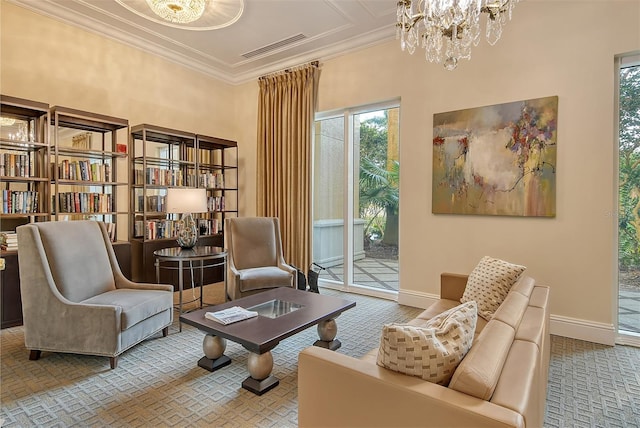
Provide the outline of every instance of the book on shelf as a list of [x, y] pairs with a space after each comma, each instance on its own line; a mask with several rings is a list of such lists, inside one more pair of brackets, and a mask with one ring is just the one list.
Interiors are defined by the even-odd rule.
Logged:
[[18, 249], [17, 233], [9, 231], [2, 231], [0, 234], [0, 248], [4, 251], [17, 251]]
[[205, 312], [205, 318], [219, 323], [225, 325], [226, 325], [244, 320], [258, 316], [258, 312], [248, 310], [238, 306], [235, 306], [230, 308], [214, 312]]

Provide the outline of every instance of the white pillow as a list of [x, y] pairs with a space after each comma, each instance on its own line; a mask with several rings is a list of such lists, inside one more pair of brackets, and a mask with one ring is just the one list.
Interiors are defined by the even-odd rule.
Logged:
[[478, 316], [479, 315], [489, 321], [495, 312], [504, 300], [512, 287], [527, 267], [518, 265], [501, 260], [485, 256], [480, 261], [469, 275], [466, 287], [462, 297], [460, 301], [463, 303], [473, 301], [477, 303]]
[[430, 382], [447, 385], [459, 363], [470, 349], [473, 341], [477, 318], [477, 308], [475, 302], [468, 302], [446, 311], [433, 318], [423, 327], [391, 324], [383, 327], [380, 346], [377, 359], [377, 364], [388, 369], [412, 376], [416, 376]]

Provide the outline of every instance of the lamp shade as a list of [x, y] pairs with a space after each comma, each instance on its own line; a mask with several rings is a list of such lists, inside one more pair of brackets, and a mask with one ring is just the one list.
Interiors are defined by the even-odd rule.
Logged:
[[198, 213], [207, 212], [207, 201], [206, 190], [203, 188], [167, 188], [166, 207], [167, 213]]

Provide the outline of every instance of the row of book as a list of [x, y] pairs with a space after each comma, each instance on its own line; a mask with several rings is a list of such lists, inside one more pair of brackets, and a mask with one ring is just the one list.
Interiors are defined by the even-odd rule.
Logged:
[[64, 180], [92, 181], [95, 182], [111, 182], [111, 167], [109, 164], [105, 164], [98, 162], [91, 163], [89, 160], [79, 160], [75, 161], [63, 160], [58, 166], [58, 178]]
[[198, 219], [197, 222], [198, 223], [199, 235], [208, 235], [217, 234], [222, 232], [222, 223], [217, 219]]
[[17, 251], [18, 249], [17, 232], [4, 231], [0, 233], [0, 248], [4, 251]]
[[224, 174], [220, 172], [208, 172], [204, 173], [201, 173], [199, 177], [199, 187], [210, 188], [215, 188], [220, 189], [224, 188]]
[[225, 209], [224, 196], [211, 196], [207, 198], [207, 207], [208, 211], [212, 212], [215, 211], [224, 211]]
[[142, 185], [143, 184], [151, 185], [174, 186], [184, 186], [185, 184], [183, 177], [182, 171], [178, 170], [153, 167], [147, 167], [145, 171], [138, 169], [135, 170], [134, 175], [134, 184]]
[[145, 197], [139, 195], [137, 199], [137, 204], [136, 211], [164, 212], [166, 209], [165, 202], [167, 197], [163, 195], [149, 195]]
[[39, 193], [36, 191], [16, 191], [7, 189], [3, 189], [0, 193], [0, 205], [3, 214], [14, 214], [35, 213], [39, 212], [38, 207]]
[[178, 226], [178, 221], [170, 220], [149, 220], [145, 222], [141, 220], [136, 220], [134, 224], [134, 237], [143, 237], [149, 240], [167, 238], [171, 238], [177, 236]]
[[[58, 194], [59, 212], [62, 213], [105, 213], [113, 211], [113, 201], [112, 194], [80, 192], [63, 192]], [[55, 212], [55, 195], [52, 199], [53, 205], [52, 212]]]
[[224, 188], [224, 174], [220, 172], [203, 172], [197, 176], [194, 174], [186, 174], [186, 182], [184, 176], [180, 170], [158, 168], [154, 167], [147, 167], [145, 171], [137, 168], [134, 172], [134, 184], [139, 185], [145, 184], [149, 185], [170, 186], [182, 186], [195, 187], [197, 182], [198, 187], [220, 189]]
[[4, 153], [0, 153], [0, 176], [21, 177], [32, 177], [33, 165], [31, 164], [31, 160], [28, 154]]
[[[134, 223], [134, 236], [139, 238], [144, 236], [145, 239], [150, 240], [176, 237], [178, 233], [180, 222], [179, 220], [159, 219], [155, 220], [146, 220], [148, 221], [136, 220]], [[222, 223], [216, 219], [197, 219], [198, 229], [199, 235], [208, 235], [217, 234], [222, 232]]]
[[[139, 194], [137, 201], [136, 211], [140, 212], [144, 211], [151, 212], [166, 212], [166, 196], [162, 195], [149, 195], [145, 197]], [[220, 211], [224, 211], [225, 209], [224, 196], [211, 196], [207, 198], [207, 209], [209, 212]]]

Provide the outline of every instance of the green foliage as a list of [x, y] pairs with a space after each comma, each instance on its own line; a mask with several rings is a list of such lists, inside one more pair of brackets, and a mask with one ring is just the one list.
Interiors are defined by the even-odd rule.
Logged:
[[364, 235], [366, 240], [374, 237], [380, 240], [384, 235], [389, 221], [397, 221], [397, 216], [392, 220], [392, 214], [397, 214], [399, 203], [399, 163], [395, 160], [387, 170], [388, 124], [388, 113], [385, 109], [383, 116], [375, 116], [360, 123], [360, 159], [359, 182], [360, 189], [359, 198], [359, 217], [366, 220]]
[[626, 270], [635, 269], [640, 269], [640, 66], [636, 66], [622, 69], [620, 73], [620, 97], [619, 112], [620, 116], [619, 153], [619, 258], [620, 269]]

